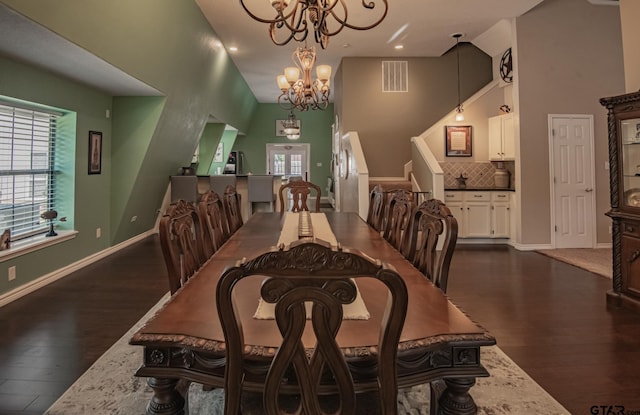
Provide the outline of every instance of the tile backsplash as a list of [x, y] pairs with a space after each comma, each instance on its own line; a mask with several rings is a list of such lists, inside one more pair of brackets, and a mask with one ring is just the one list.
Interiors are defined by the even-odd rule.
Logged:
[[466, 184], [467, 188], [490, 188], [494, 187], [494, 174], [499, 163], [503, 163], [505, 169], [510, 172], [510, 184], [509, 188], [514, 189], [515, 175], [515, 161], [491, 162], [456, 162], [444, 161], [440, 163], [444, 173], [444, 184], [445, 188], [458, 188], [456, 180], [461, 174], [467, 178]]

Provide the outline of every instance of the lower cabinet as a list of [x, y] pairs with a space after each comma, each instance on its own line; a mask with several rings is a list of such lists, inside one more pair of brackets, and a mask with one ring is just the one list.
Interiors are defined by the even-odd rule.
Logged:
[[626, 296], [640, 302], [640, 222], [630, 221], [622, 221], [621, 249], [621, 257], [622, 291]]
[[445, 191], [445, 202], [458, 222], [458, 238], [510, 238], [510, 193], [501, 191]]

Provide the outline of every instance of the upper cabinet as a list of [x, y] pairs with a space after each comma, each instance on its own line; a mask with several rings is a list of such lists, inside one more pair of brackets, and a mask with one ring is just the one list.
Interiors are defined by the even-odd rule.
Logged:
[[514, 115], [511, 113], [497, 116], [489, 117], [489, 160], [515, 160], [515, 136]]

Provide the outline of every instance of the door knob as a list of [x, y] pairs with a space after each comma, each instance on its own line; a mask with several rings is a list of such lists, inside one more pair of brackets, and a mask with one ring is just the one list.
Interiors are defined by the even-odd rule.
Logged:
[[593, 190], [593, 188], [587, 188], [586, 187], [585, 192], [592, 192]]

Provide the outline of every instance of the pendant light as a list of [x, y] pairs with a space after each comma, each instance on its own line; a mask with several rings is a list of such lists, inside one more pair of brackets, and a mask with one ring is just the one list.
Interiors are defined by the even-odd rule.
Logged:
[[458, 104], [455, 111], [456, 111], [455, 121], [464, 121], [463, 108], [460, 97], [460, 67], [459, 44], [459, 38], [464, 35], [461, 33], [455, 33], [451, 36], [456, 39], [456, 47], [457, 69], [457, 92]]

